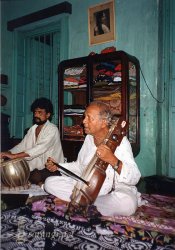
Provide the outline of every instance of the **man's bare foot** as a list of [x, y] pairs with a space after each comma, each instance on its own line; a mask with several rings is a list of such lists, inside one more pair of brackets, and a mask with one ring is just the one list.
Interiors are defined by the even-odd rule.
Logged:
[[55, 205], [64, 205], [68, 206], [69, 204], [69, 202], [62, 200], [59, 198], [55, 198], [54, 201]]

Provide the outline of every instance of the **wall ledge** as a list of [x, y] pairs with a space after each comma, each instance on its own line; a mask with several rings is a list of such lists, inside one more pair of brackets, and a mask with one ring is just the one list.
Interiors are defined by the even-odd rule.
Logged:
[[46, 8], [41, 10], [21, 17], [7, 22], [7, 30], [9, 31], [13, 31], [14, 29], [24, 25], [28, 24], [44, 19], [60, 14], [64, 13], [68, 13], [71, 14], [72, 12], [72, 6], [68, 1], [67, 3], [66, 1], [59, 4]]

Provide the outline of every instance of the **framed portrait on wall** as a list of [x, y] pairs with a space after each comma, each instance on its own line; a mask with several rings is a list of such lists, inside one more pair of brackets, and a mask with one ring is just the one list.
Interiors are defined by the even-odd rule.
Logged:
[[115, 17], [114, 4], [114, 0], [113, 0], [111, 1], [110, 1], [93, 6], [88, 9], [88, 20], [89, 40], [89, 45], [93, 45], [107, 42], [115, 40]]

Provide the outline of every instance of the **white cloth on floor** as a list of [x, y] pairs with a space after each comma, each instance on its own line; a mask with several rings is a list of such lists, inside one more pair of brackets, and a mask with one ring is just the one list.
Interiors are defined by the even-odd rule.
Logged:
[[46, 195], [49, 194], [45, 192], [42, 187], [41, 187], [38, 185], [32, 184], [28, 187], [30, 188], [25, 188], [21, 186], [19, 187], [9, 188], [7, 187], [3, 189], [2, 188], [0, 194], [29, 194], [29, 197], [36, 196]]

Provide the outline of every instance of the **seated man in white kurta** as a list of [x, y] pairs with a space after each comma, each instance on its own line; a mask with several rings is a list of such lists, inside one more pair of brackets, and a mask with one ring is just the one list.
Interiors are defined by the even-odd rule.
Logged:
[[[47, 177], [54, 174], [45, 168], [45, 164], [49, 156], [50, 156], [56, 161], [60, 162], [64, 162], [64, 158], [62, 148], [59, 131], [56, 125], [50, 122], [52, 118], [53, 112], [53, 106], [50, 100], [46, 98], [38, 98], [33, 102], [31, 106], [31, 110], [33, 113], [33, 121], [34, 125], [30, 128], [25, 136], [21, 142], [7, 152], [2, 152], [0, 155], [1, 159], [6, 157], [10, 159], [14, 159], [23, 158], [28, 162], [31, 173], [29, 179], [31, 183], [38, 184], [44, 182]], [[53, 175], [60, 174], [58, 171]]]
[[[128, 216], [135, 213], [140, 201], [140, 195], [137, 191], [136, 185], [140, 178], [141, 174], [135, 162], [130, 144], [127, 137], [123, 137], [121, 144], [116, 149], [114, 155], [108, 146], [104, 145], [103, 142], [107, 135], [109, 128], [109, 124], [111, 117], [110, 111], [107, 105], [101, 102], [92, 102], [87, 108], [85, 112], [85, 117], [83, 121], [85, 132], [87, 136], [75, 162], [60, 164], [61, 165], [81, 177], [82, 172], [87, 166], [94, 155], [96, 153], [101, 160], [109, 163], [106, 173], [106, 178], [102, 186], [97, 198], [94, 203], [100, 213], [105, 216], [123, 215]], [[67, 176], [55, 176], [46, 178], [44, 187], [45, 191], [57, 197], [55, 200], [57, 204], [68, 203], [70, 202], [73, 189], [77, 181]], [[49, 170], [54, 172], [59, 168], [53, 163], [52, 159], [48, 159], [47, 166]], [[119, 167], [116, 167], [119, 161], [120, 161]]]

